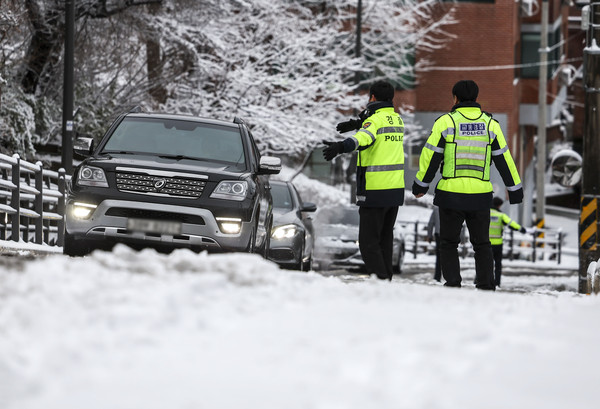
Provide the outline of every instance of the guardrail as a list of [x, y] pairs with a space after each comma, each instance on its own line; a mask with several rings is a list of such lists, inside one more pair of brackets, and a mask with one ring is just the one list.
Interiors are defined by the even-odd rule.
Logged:
[[32, 242], [38, 244], [44, 244], [62, 246], [64, 237], [65, 187], [67, 177], [63, 168], [56, 172], [48, 169], [44, 169], [41, 162], [31, 163], [21, 159], [17, 153], [11, 157], [0, 153], [0, 240], [6, 240]]
[[[506, 258], [510, 260], [521, 259], [533, 262], [544, 260], [551, 260], [561, 264], [562, 248], [562, 243], [564, 235], [561, 229], [542, 229], [536, 228], [530, 233], [520, 233], [510, 229], [504, 229], [503, 238], [504, 243], [503, 250]], [[427, 241], [427, 222], [419, 221], [399, 221], [397, 222], [405, 227], [405, 237], [406, 251], [413, 254], [413, 258], [417, 259], [417, 254], [429, 253], [433, 254], [435, 250], [435, 243]], [[472, 246], [468, 238], [468, 230], [464, 228], [459, 247], [459, 254], [464, 258], [473, 254]]]

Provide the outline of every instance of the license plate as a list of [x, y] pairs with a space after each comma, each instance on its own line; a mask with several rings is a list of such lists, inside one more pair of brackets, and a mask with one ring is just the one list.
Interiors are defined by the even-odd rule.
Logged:
[[143, 232], [166, 234], [171, 235], [177, 235], [181, 233], [181, 223], [177, 222], [169, 221], [158, 220], [140, 219], [128, 219], [127, 228], [132, 231]]

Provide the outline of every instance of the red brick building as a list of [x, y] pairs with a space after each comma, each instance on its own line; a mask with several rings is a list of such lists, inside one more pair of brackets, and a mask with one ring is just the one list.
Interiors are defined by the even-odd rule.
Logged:
[[[541, 0], [473, 0], [450, 2], [439, 6], [438, 13], [453, 12], [458, 23], [444, 28], [454, 37], [448, 40], [444, 48], [431, 53], [417, 48], [416, 61], [428, 61], [428, 67], [416, 70], [416, 88], [398, 93], [396, 102], [409, 104], [415, 107], [415, 116], [427, 133], [436, 118], [449, 110], [453, 105], [451, 92], [452, 86], [459, 80], [472, 78], [480, 87], [478, 102], [499, 121], [524, 183], [526, 198], [530, 199], [535, 191], [535, 167], [533, 159], [538, 122], [539, 53], [541, 26]], [[571, 115], [565, 112], [569, 82], [563, 68], [566, 63], [576, 67], [582, 66], [582, 61], [568, 62], [567, 58], [574, 55], [570, 48], [582, 50], [584, 45], [569, 35], [569, 21], [570, 1], [558, 0], [548, 0], [549, 9], [548, 30], [549, 62], [547, 88], [547, 139], [549, 148], [553, 141], [569, 138]], [[534, 209], [533, 200], [526, 200], [520, 208], [520, 215], [512, 215], [526, 223], [530, 223]], [[409, 167], [415, 168], [422, 143], [417, 143], [409, 155]], [[493, 183], [497, 192], [503, 195], [504, 187], [497, 173]]]

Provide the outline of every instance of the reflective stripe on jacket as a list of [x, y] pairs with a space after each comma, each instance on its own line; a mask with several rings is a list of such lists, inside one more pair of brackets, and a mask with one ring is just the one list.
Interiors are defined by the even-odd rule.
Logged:
[[358, 151], [357, 168], [357, 205], [380, 207], [402, 205], [404, 200], [404, 151], [403, 147], [404, 131], [404, 124], [401, 118], [391, 105], [376, 110], [374, 114], [365, 119], [362, 127], [352, 138]]

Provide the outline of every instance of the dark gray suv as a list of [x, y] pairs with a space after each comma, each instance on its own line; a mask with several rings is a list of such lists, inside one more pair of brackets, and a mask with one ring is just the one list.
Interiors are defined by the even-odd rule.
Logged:
[[272, 223], [272, 202], [268, 175], [280, 173], [281, 164], [280, 158], [261, 156], [249, 130], [242, 120], [235, 118], [232, 122], [188, 116], [136, 112], [119, 116], [95, 148], [90, 138], [77, 139], [74, 149], [75, 153], [87, 158], [76, 168], [68, 188], [64, 250], [65, 254], [73, 256], [84, 255], [97, 248], [107, 249], [119, 241], [135, 248], [152, 247], [162, 250], [185, 247], [197, 250], [258, 252], [267, 257]]

